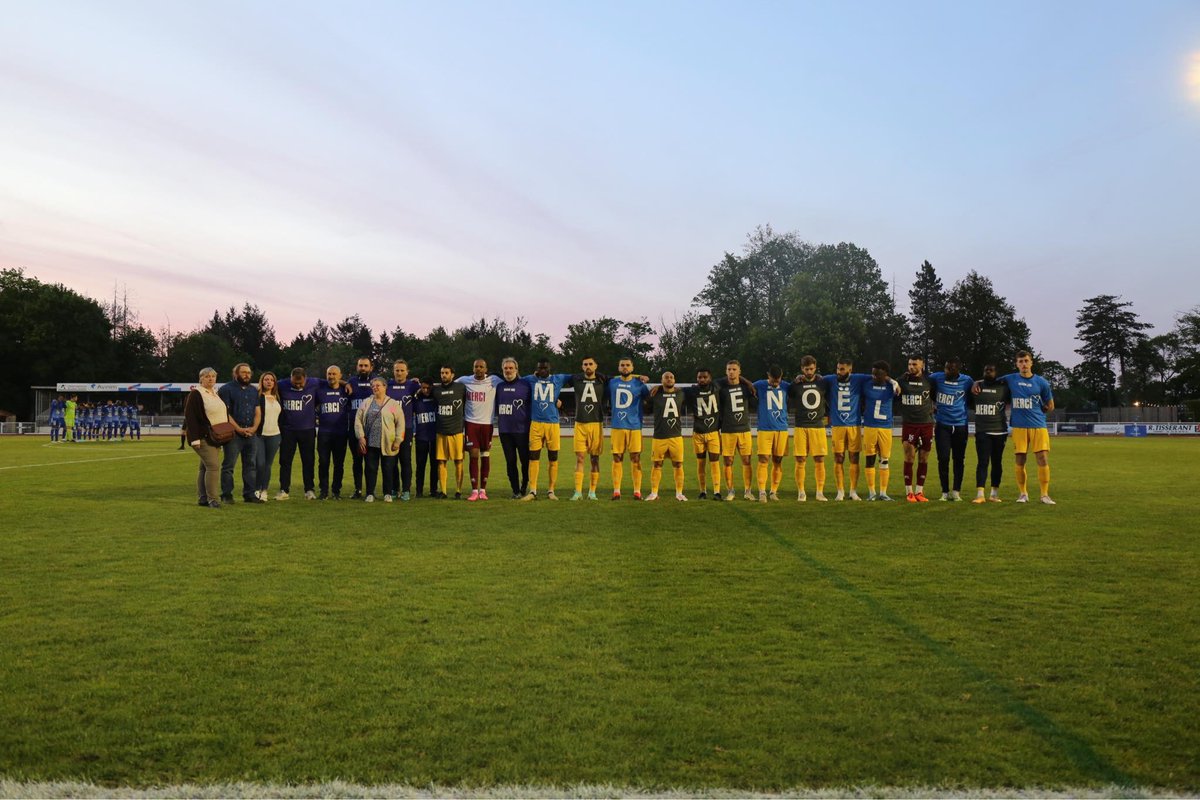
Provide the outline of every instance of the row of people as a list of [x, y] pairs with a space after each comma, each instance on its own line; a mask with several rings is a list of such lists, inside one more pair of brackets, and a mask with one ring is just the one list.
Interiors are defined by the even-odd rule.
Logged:
[[60, 395], [51, 401], [49, 409], [49, 421], [51, 442], [72, 442], [94, 440], [124, 440], [127, 434], [130, 440], [141, 440], [141, 405], [111, 400], [99, 403], [79, 402], [78, 395], [65, 396]]
[[[346, 449], [352, 453], [354, 497], [374, 501], [376, 475], [382, 473], [383, 500], [410, 499], [414, 440], [421, 492], [426, 464], [430, 466], [431, 496], [446, 498], [450, 465], [454, 464], [455, 498], [463, 496], [464, 460], [469, 464], [471, 501], [487, 500], [492, 438], [498, 429], [514, 499], [537, 500], [542, 450], [547, 451], [548, 499], [555, 499], [561, 434], [561, 391], [574, 389], [575, 499], [597, 499], [605, 420], [609, 419], [613, 499], [621, 499], [626, 454], [630, 458], [633, 499], [641, 499], [644, 413], [654, 417], [649, 500], [657, 500], [665, 462], [673, 465], [677, 500], [683, 500], [683, 434], [685, 419], [690, 414], [700, 499], [735, 500], [734, 464], [741, 461], [743, 498], [776, 501], [791, 438], [798, 500], [806, 501], [807, 465], [813, 461], [815, 500], [825, 501], [825, 461], [832, 443], [837, 500], [856, 500], [862, 455], [868, 500], [892, 500], [888, 493], [894, 408], [902, 421], [905, 497], [912, 503], [924, 502], [928, 454], [936, 444], [943, 500], [960, 500], [968, 438], [968, 404], [975, 406], [977, 502], [998, 501], [1003, 454], [1011, 420], [1019, 503], [1028, 501], [1026, 458], [1036, 454], [1041, 501], [1050, 505], [1046, 412], [1054, 407], [1049, 383], [1032, 373], [1032, 355], [1023, 351], [1017, 355], [1017, 372], [1002, 376], [990, 365], [979, 382], [962, 373], [956, 359], [930, 375], [919, 358], [909, 359], [907, 372], [894, 380], [887, 362], [875, 361], [870, 374], [854, 373], [852, 361], [840, 360], [835, 373], [821, 376], [811, 355], [802, 359], [800, 374], [788, 381], [776, 366], [757, 382], [743, 378], [738, 361], [727, 362], [723, 378], [699, 369], [693, 385], [680, 388], [669, 371], [653, 387], [648, 376], [634, 374], [632, 359], [621, 359], [616, 377], [601, 375], [594, 359], [584, 358], [579, 373], [553, 373], [549, 360], [541, 359], [532, 375], [520, 376], [517, 361], [505, 358], [499, 375], [489, 375], [486, 362], [477, 358], [471, 375], [456, 378], [452, 366], [442, 366], [438, 383], [410, 378], [406, 361], [394, 362], [392, 379], [374, 376], [370, 359], [358, 359], [355, 376], [343, 382], [340, 367], [329, 367], [322, 382], [297, 369], [282, 385], [266, 372], [254, 387], [249, 365], [237, 365], [232, 381], [215, 391], [215, 373], [206, 370], [185, 412], [190, 440], [201, 456], [203, 476], [217, 448], [202, 435], [205, 417], [230, 422], [235, 436], [222, 446], [219, 493], [200, 487], [202, 503], [232, 502], [234, 468], [241, 456], [244, 500], [265, 502], [275, 450], [280, 455], [278, 500], [289, 498], [293, 457], [300, 453], [305, 498], [317, 499], [313, 455], [319, 460], [320, 498], [341, 499]], [[752, 457], [758, 460], [756, 495]], [[991, 496], [984, 497], [990, 473]]]

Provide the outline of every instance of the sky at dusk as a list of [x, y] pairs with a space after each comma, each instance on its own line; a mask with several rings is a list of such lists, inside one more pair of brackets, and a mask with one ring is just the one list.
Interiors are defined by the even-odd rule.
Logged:
[[561, 339], [568, 323], [601, 316], [671, 320], [687, 311], [712, 265], [762, 223], [816, 243], [850, 241], [869, 250], [896, 285], [902, 311], [914, 272], [928, 258], [948, 285], [974, 268], [989, 277], [1031, 325], [1035, 349], [1074, 364], [1074, 316], [1086, 296], [1121, 294], [1161, 333], [1200, 297], [1200, 2], [707, 3], [703, 2], [180, 2], [0, 2], [0, 264], [102, 299], [124, 289], [146, 327], [191, 330], [220, 309], [250, 301], [266, 311], [281, 339], [357, 312], [376, 332], [399, 326], [415, 334], [498, 316]]

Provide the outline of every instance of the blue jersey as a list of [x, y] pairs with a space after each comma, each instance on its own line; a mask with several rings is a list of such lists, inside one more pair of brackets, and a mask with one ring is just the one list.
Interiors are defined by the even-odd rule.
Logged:
[[865, 427], [880, 428], [893, 428], [893, 401], [895, 397], [895, 389], [890, 381], [882, 386], [874, 384], [873, 380], [868, 380], [863, 386], [861, 394], [863, 402], [863, 423]]
[[496, 388], [495, 408], [499, 432], [503, 434], [528, 434], [531, 397], [531, 386], [518, 378], [512, 381], [502, 381]]
[[370, 385], [373, 375], [361, 380], [357, 375], [345, 381], [351, 386], [351, 392], [349, 396], [348, 421], [348, 432], [354, 437], [354, 422], [358, 410], [365, 401], [373, 396]]
[[400, 403], [405, 419], [406, 431], [411, 431], [413, 424], [413, 398], [420, 389], [420, 381], [414, 378], [410, 378], [402, 383], [398, 383], [393, 379], [389, 379], [387, 383], [386, 394]]
[[771, 387], [770, 382], [765, 379], [754, 382], [758, 403], [758, 431], [789, 431], [788, 400], [790, 385], [781, 381], [777, 386]]
[[64, 405], [57, 400], [52, 400], [50, 404], [50, 419], [58, 419], [63, 417], [64, 411]]
[[1010, 404], [1011, 412], [1010, 427], [1015, 428], [1045, 428], [1047, 424], [1044, 407], [1054, 400], [1050, 385], [1044, 377], [1037, 375], [1025, 378], [1018, 373], [1011, 373], [997, 379], [1008, 384], [1011, 397]]
[[824, 376], [829, 385], [828, 401], [830, 422], [833, 427], [857, 427], [862, 425], [862, 388], [872, 381], [871, 376], [864, 374], [852, 374], [843, 382], [835, 375]]
[[974, 382], [970, 376], [960, 373], [958, 377], [952, 380], [946, 377], [944, 372], [936, 372], [928, 376], [936, 388], [935, 420], [938, 424], [950, 426], [963, 426], [967, 424], [967, 394], [971, 389]]
[[531, 422], [558, 424], [560, 420], [557, 405], [564, 384], [572, 376], [565, 374], [552, 374], [544, 378], [540, 378], [535, 375], [524, 376], [520, 379], [531, 385], [532, 407]]
[[327, 435], [345, 435], [347, 431], [347, 418], [349, 413], [350, 397], [345, 390], [344, 382], [334, 389], [327, 381], [321, 381], [316, 395], [318, 406], [317, 414], [320, 433]]
[[281, 407], [279, 422], [280, 428], [284, 430], [297, 431], [311, 430], [315, 428], [317, 405], [316, 397], [320, 382], [315, 378], [307, 378], [300, 389], [295, 388], [290, 380], [280, 381], [278, 385]]
[[650, 396], [650, 388], [638, 378], [634, 377], [626, 381], [618, 377], [610, 379], [608, 383], [608, 395], [611, 414], [611, 427], [615, 430], [641, 430], [643, 402]]
[[417, 394], [412, 400], [414, 427], [413, 437], [415, 440], [432, 443], [436, 440], [436, 418], [437, 402], [432, 395], [424, 396]]

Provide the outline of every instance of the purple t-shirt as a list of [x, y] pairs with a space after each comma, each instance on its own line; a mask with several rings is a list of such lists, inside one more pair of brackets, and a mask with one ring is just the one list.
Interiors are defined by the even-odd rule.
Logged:
[[496, 410], [499, 432], [503, 434], [520, 434], [528, 432], [531, 395], [531, 387], [529, 383], [519, 378], [511, 382], [501, 381], [496, 387]]
[[348, 417], [348, 429], [353, 439], [355, 417], [358, 410], [364, 402], [372, 396], [372, 391], [370, 387], [370, 383], [374, 376], [370, 376], [365, 379], [359, 379], [357, 375], [345, 381], [351, 386], [352, 391], [349, 396]]
[[279, 382], [278, 387], [281, 403], [281, 412], [279, 422], [281, 430], [299, 431], [312, 430], [316, 427], [317, 395], [320, 382], [317, 378], [307, 378], [302, 389], [296, 389], [290, 380]]
[[432, 442], [436, 441], [436, 418], [437, 402], [432, 396], [424, 397], [417, 395], [412, 398], [412, 407], [415, 426], [414, 438], [419, 441]]
[[393, 379], [388, 379], [386, 394], [400, 403], [405, 419], [405, 431], [413, 431], [413, 398], [419, 390], [421, 385], [419, 379], [411, 378], [400, 384]]
[[326, 381], [321, 381], [317, 392], [319, 425], [322, 435], [330, 435], [334, 434], [345, 435], [347, 428], [347, 419], [350, 400], [346, 392], [344, 383], [334, 390]]

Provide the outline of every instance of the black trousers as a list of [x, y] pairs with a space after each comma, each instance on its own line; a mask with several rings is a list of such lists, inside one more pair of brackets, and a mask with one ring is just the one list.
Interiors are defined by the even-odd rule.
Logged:
[[524, 495], [528, 490], [528, 478], [530, 455], [528, 433], [499, 433], [506, 462], [507, 473], [513, 493]]
[[953, 426], [938, 424], [935, 429], [935, 443], [938, 459], [938, 472], [942, 493], [951, 491], [949, 479], [950, 463], [952, 457], [954, 478], [953, 491], [961, 491], [965, 465], [965, 454], [969, 437], [967, 425]]
[[396, 488], [392, 482], [392, 473], [395, 467], [396, 456], [383, 455], [381, 448], [368, 446], [364, 459], [365, 473], [365, 495], [374, 495], [377, 472], [382, 474], [382, 495], [391, 495], [396, 493]]
[[315, 429], [294, 431], [290, 430], [281, 431], [279, 472], [281, 490], [289, 493], [293, 458], [298, 449], [302, 466], [303, 484], [305, 492], [314, 491], [314, 447], [316, 436]]
[[416, 440], [416, 489], [418, 493], [422, 492], [425, 482], [425, 475], [427, 463], [429, 468], [429, 494], [436, 494], [438, 490], [438, 475], [436, 461], [433, 457], [435, 446], [435, 441]]
[[975, 439], [977, 456], [976, 481], [977, 488], [985, 487], [988, 474], [988, 468], [990, 463], [991, 485], [994, 489], [1000, 485], [1003, 471], [1003, 456], [1008, 435], [992, 435], [984, 433], [976, 433]]
[[319, 434], [317, 438], [318, 470], [320, 491], [323, 495], [330, 493], [330, 470], [331, 460], [333, 470], [332, 491], [333, 495], [340, 495], [343, 483], [345, 455], [349, 438], [343, 433], [330, 433], [328, 434]]
[[392, 487], [402, 487], [402, 492], [410, 492], [412, 480], [412, 448], [411, 439], [406, 436], [400, 447], [399, 455], [393, 458], [392, 471]]
[[352, 458], [352, 474], [355, 491], [359, 493], [362, 489], [365, 455], [360, 452], [357, 442], [353, 434], [348, 434], [348, 439], [352, 440], [351, 446], [349, 447]]

